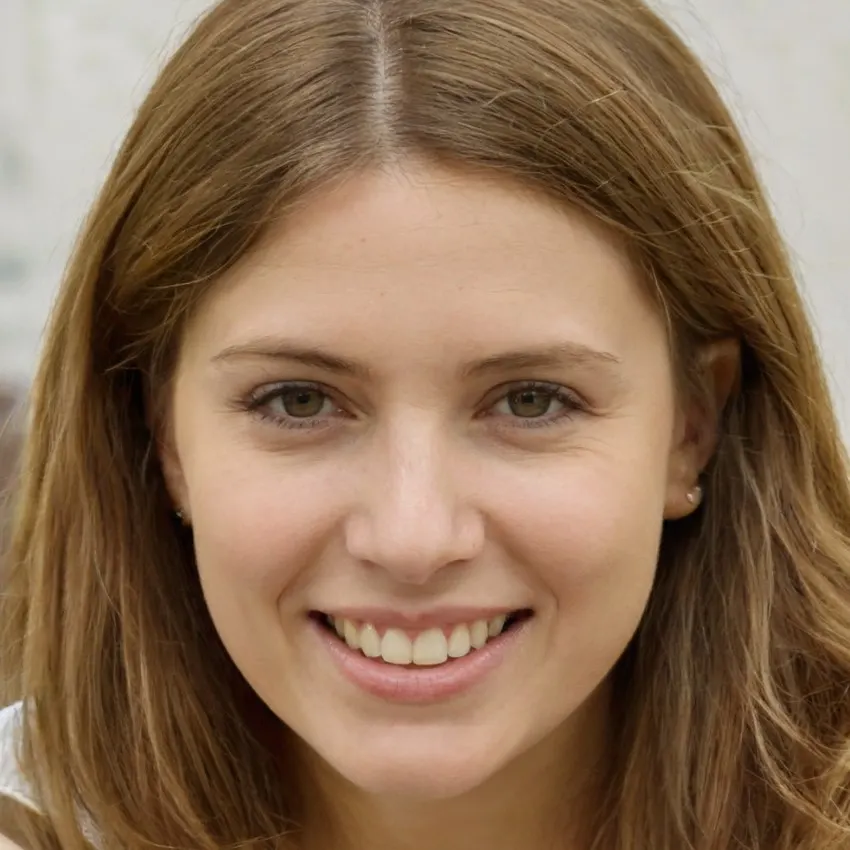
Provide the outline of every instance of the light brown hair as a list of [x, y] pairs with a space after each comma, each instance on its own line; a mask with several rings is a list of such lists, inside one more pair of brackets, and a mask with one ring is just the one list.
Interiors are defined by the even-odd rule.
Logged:
[[105, 847], [298, 847], [282, 836], [299, 817], [298, 782], [284, 746], [272, 756], [264, 731], [276, 728], [234, 670], [204, 607], [188, 536], [171, 513], [151, 437], [187, 318], [221, 273], [246, 254], [271, 222], [292, 214], [317, 189], [348, 174], [410, 156], [501, 175], [599, 219], [626, 239], [670, 323], [672, 351], [686, 387], [700, 343], [733, 335], [742, 341], [741, 381], [722, 418], [720, 444], [705, 477], [706, 503], [698, 516], [665, 528], [656, 586], [640, 630], [617, 668], [618, 738], [599, 850], [822, 850], [850, 847], [850, 501], [848, 470], [813, 336], [773, 219], [739, 134], [702, 68], [676, 35], [639, 0], [225, 0], [207, 14], [161, 75], [143, 106], [83, 231], [52, 316], [34, 389], [0, 638], [7, 697], [27, 697], [22, 753], [26, 771], [44, 802], [46, 817], [26, 827], [33, 847], [81, 848], [80, 812], [97, 824]]

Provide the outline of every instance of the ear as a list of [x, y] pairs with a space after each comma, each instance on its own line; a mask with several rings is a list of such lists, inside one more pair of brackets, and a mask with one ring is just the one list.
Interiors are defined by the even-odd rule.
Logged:
[[185, 479], [178, 451], [173, 427], [170, 418], [166, 418], [155, 431], [156, 449], [166, 488], [174, 510], [185, 524], [189, 524], [188, 496]]
[[698, 366], [706, 393], [700, 398], [683, 399], [678, 412], [669, 465], [667, 494], [664, 519], [678, 519], [691, 514], [699, 505], [702, 495], [699, 485], [699, 478], [716, 450], [719, 434], [719, 422], [721, 414], [738, 383], [740, 371], [740, 344], [738, 340], [726, 338], [709, 344], [698, 354]]

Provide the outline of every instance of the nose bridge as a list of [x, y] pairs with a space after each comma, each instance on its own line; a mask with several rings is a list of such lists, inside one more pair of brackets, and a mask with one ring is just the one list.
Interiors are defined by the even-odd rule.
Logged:
[[348, 550], [358, 560], [369, 562], [395, 574], [399, 579], [409, 583], [424, 583], [441, 567], [471, 558], [480, 546], [483, 534], [473, 506], [465, 498], [459, 480], [456, 451], [451, 438], [435, 417], [419, 413], [387, 427], [372, 447], [357, 505], [348, 530]]

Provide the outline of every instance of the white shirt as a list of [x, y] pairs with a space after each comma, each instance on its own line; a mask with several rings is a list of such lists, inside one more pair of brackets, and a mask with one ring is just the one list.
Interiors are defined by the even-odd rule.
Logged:
[[[41, 810], [35, 793], [31, 785], [25, 778], [19, 766], [18, 753], [21, 738], [23, 718], [23, 703], [19, 702], [0, 710], [0, 796], [7, 797], [40, 814]], [[81, 824], [85, 838], [96, 848], [100, 843], [97, 832], [91, 825], [86, 818], [81, 816]], [[19, 847], [0, 834], [0, 850], [22, 850]]]
[[[22, 704], [18, 703], [0, 710], [0, 795], [10, 798], [35, 811], [39, 811], [34, 796], [19, 767], [17, 753], [20, 737], [22, 717]], [[21, 848], [0, 834], [0, 850], [21, 850]]]
[[18, 748], [21, 736], [22, 712], [22, 703], [17, 703], [0, 710], [0, 795], [8, 797], [35, 811], [40, 811], [29, 784], [24, 778], [18, 763]]

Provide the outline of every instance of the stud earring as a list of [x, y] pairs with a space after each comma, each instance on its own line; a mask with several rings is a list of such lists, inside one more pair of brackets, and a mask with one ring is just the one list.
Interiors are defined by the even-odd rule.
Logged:
[[175, 515], [182, 524], [187, 525], [186, 521], [184, 511], [180, 509], [174, 511]]
[[696, 484], [687, 492], [686, 498], [690, 505], [697, 506], [702, 501], [703, 495], [703, 490], [700, 484]]

